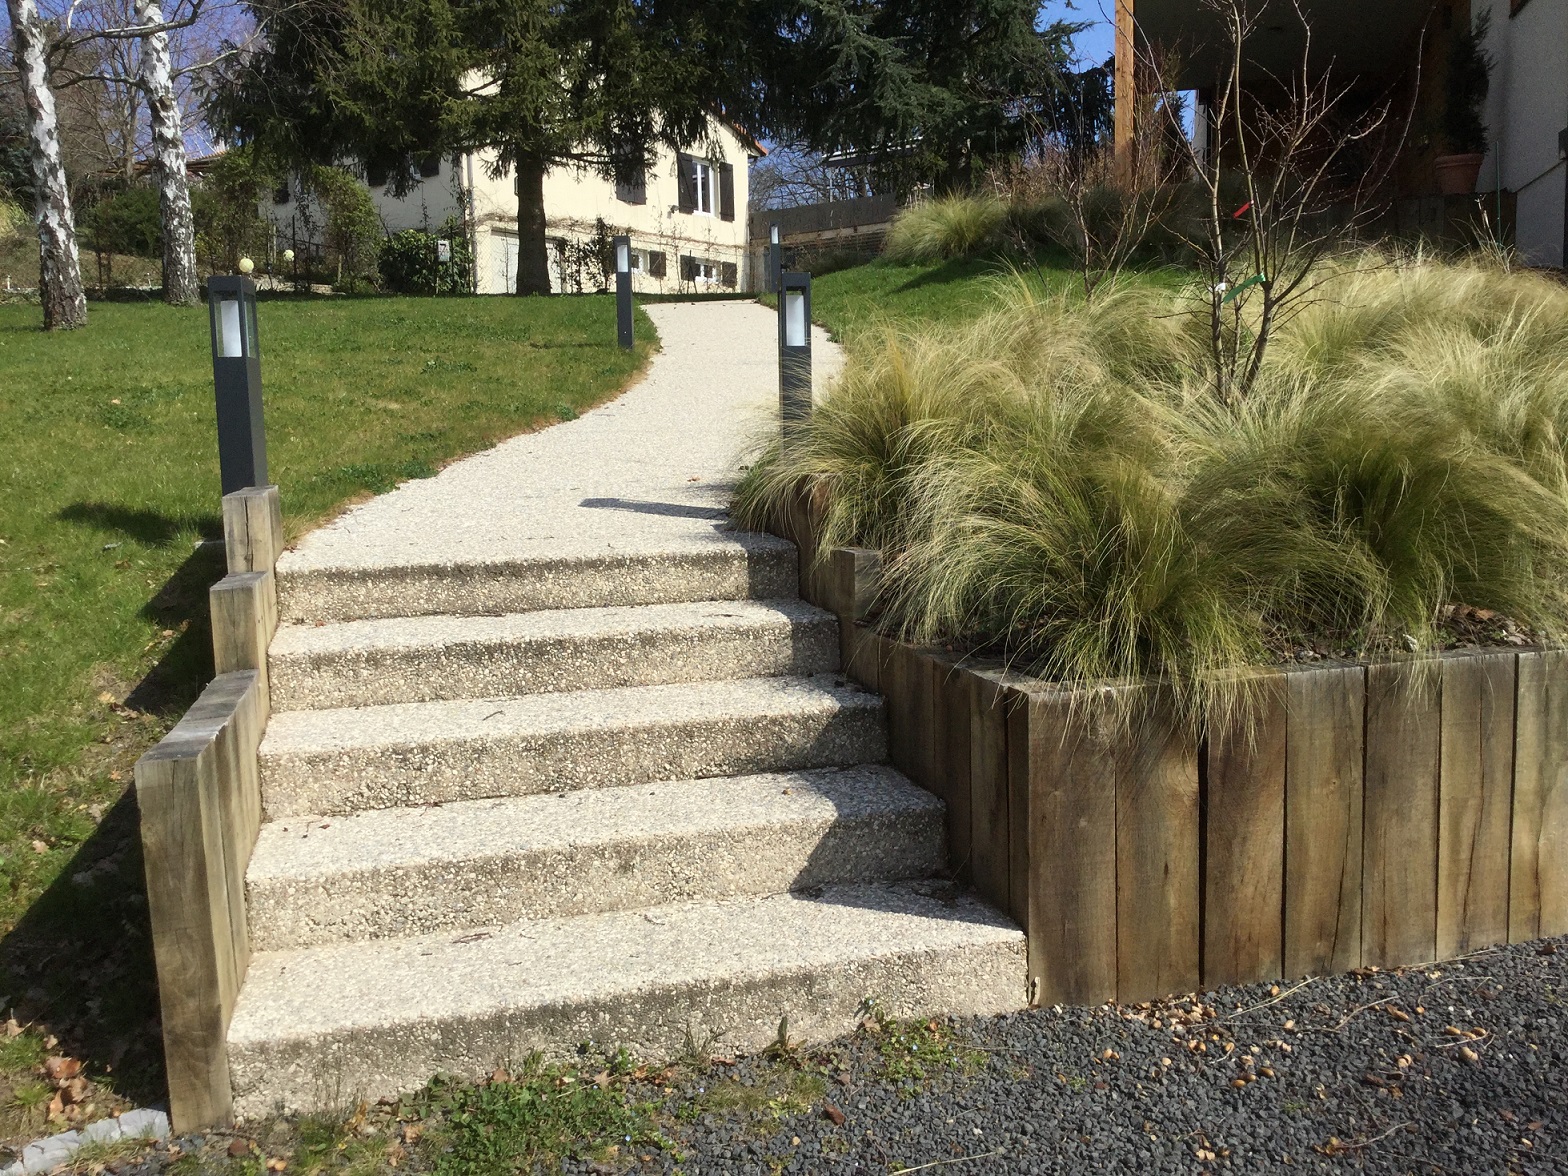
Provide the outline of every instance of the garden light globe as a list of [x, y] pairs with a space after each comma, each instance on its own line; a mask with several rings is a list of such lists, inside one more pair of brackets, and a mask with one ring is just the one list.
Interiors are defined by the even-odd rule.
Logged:
[[285, 249], [282, 254], [282, 259], [286, 262], [293, 262], [295, 255], [294, 250], [290, 249]]
[[254, 269], [254, 261], [248, 257], [242, 257], [239, 261], [238, 266], [240, 273], [249, 275]]

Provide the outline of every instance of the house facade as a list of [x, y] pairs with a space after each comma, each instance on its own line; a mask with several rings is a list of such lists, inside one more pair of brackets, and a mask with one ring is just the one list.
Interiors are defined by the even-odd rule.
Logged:
[[[1399, 96], [1397, 108], [1414, 112], [1396, 167], [1396, 220], [1424, 228], [1454, 216], [1453, 197], [1440, 197], [1434, 161], [1443, 148], [1435, 128], [1442, 102], [1448, 47], [1454, 34], [1491, 13], [1484, 47], [1493, 62], [1484, 113], [1490, 145], [1468, 211], [1508, 231], [1521, 258], [1534, 266], [1564, 266], [1568, 236], [1568, 0], [1301, 0], [1301, 10], [1311, 29], [1312, 58], [1355, 93]], [[1213, 9], [1198, 0], [1115, 0], [1117, 21], [1117, 145], [1131, 143], [1135, 76], [1149, 45], [1179, 50], [1177, 88], [1195, 91], [1201, 124], [1206, 94], [1224, 66], [1224, 35]], [[1291, 5], [1276, 4], [1262, 10], [1259, 25], [1245, 49], [1243, 84], [1264, 86], [1299, 69], [1305, 39]]]
[[[585, 168], [560, 167], [545, 175], [544, 194], [552, 291], [566, 293], [601, 289], [604, 279], [601, 244], [607, 235], [628, 234], [631, 239], [634, 290], [640, 293], [710, 292], [750, 288], [747, 241], [749, 166], [766, 151], [749, 136], [719, 117], [710, 117], [707, 139], [681, 152], [661, 147], [639, 183], [619, 184]], [[401, 196], [391, 195], [381, 174], [365, 177], [387, 233], [410, 229], [467, 233], [473, 251], [476, 293], [497, 294], [516, 291], [519, 249], [516, 173], [497, 174], [493, 149], [423, 160], [413, 189]], [[303, 226], [320, 222], [308, 206], [301, 208], [296, 187], [280, 187], [261, 214], [274, 223], [278, 249], [296, 247]]]

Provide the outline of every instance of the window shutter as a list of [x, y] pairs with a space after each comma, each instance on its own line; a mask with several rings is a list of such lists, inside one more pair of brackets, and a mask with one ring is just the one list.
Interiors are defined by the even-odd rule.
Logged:
[[618, 181], [616, 185], [616, 197], [619, 201], [630, 204], [641, 205], [646, 203], [646, 173], [639, 173], [633, 180], [624, 182]]
[[720, 268], [721, 283], [724, 287], [734, 289], [738, 283], [738, 268], [736, 263], [730, 262], [722, 262]]
[[694, 161], [691, 156], [684, 154], [677, 154], [677, 186], [679, 210], [684, 213], [693, 212], [696, 206], [695, 175]]
[[722, 163], [719, 168], [720, 178], [720, 185], [719, 202], [721, 219], [728, 221], [734, 221], [735, 215], [734, 174], [732, 165], [728, 163]]
[[649, 256], [649, 276], [656, 279], [664, 279], [666, 275], [666, 254], [661, 251], [650, 251]]
[[419, 161], [418, 169], [421, 178], [434, 178], [440, 176], [441, 162], [440, 152], [424, 155]]
[[689, 255], [681, 255], [680, 260], [680, 276], [682, 281], [696, 281], [696, 259]]

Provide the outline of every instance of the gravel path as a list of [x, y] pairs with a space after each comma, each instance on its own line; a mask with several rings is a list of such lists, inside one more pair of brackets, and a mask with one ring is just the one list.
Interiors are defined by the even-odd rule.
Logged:
[[[845, 1115], [839, 1126], [819, 1112], [788, 1120], [761, 1136], [730, 1118], [707, 1116], [690, 1130], [684, 1173], [885, 1173], [943, 1162], [937, 1172], [1078, 1173], [1364, 1171], [1428, 1173], [1568, 1173], [1568, 1023], [1563, 1004], [1568, 977], [1568, 941], [1548, 941], [1483, 952], [1464, 961], [1395, 973], [1361, 973], [1289, 985], [1224, 989], [1193, 1000], [1136, 1008], [1045, 1010], [956, 1025], [959, 1048], [974, 1046], [984, 1060], [976, 1072], [949, 1071], [926, 1085], [875, 1078], [885, 1066], [876, 1035], [859, 1034], [827, 1061], [835, 1074], [827, 1095]], [[738, 1076], [756, 1081], [765, 1070], [743, 1063]]]
[[[778, 399], [776, 314], [751, 301], [652, 304], [644, 308], [658, 329], [661, 347], [643, 378], [620, 397], [569, 422], [520, 436], [452, 464], [432, 478], [414, 480], [355, 508], [304, 538], [280, 560], [280, 571], [478, 562], [620, 553], [666, 552], [729, 542], [720, 532], [740, 457], [776, 418]], [[818, 391], [842, 368], [842, 351], [818, 329], [812, 340]]]

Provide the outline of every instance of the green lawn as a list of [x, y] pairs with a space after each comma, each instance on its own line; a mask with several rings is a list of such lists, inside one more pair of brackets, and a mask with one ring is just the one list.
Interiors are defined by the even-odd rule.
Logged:
[[[135, 759], [177, 719], [211, 673], [205, 589], [221, 572], [221, 553], [198, 543], [221, 534], [207, 311], [141, 303], [93, 304], [86, 330], [45, 336], [36, 305], [0, 307], [0, 998], [79, 1056], [131, 1097], [158, 1098], [158, 1041], [146, 1028], [154, 1013], [132, 805], [125, 798]], [[613, 299], [596, 296], [566, 299], [287, 299], [264, 302], [259, 313], [271, 479], [281, 486], [287, 531], [294, 536], [355, 499], [434, 472], [444, 462], [530, 428], [572, 416], [624, 387], [655, 344], [651, 323], [639, 314], [636, 353], [615, 348]], [[39, 1113], [6, 1069], [38, 1052], [30, 1033], [11, 1045], [0, 1034], [0, 1137], [37, 1125]]]
[[[983, 313], [989, 307], [993, 286], [1018, 271], [1039, 278], [1052, 289], [1079, 290], [1080, 274], [1058, 262], [1027, 263], [988, 256], [921, 265], [894, 265], [880, 260], [815, 277], [812, 286], [812, 319], [825, 326], [836, 339], [846, 343], [895, 323], [956, 321]], [[1173, 269], [1151, 269], [1137, 272], [1136, 280], [1177, 287], [1188, 276]]]

